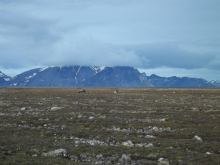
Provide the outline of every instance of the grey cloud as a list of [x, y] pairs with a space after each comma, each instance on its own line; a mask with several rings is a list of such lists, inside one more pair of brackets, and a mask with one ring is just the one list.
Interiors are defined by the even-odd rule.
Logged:
[[[164, 43], [161, 43], [157, 44], [149, 44], [132, 46], [130, 45], [126, 47], [129, 49], [133, 49], [139, 57], [143, 57], [143, 55], [149, 61], [141, 68], [152, 68], [165, 67], [176, 68], [195, 69], [199, 69], [203, 68], [210, 69], [219, 69], [219, 65], [217, 65], [219, 62], [219, 56], [218, 52], [219, 50], [215, 52], [209, 51], [210, 52], [205, 52], [189, 51], [191, 47], [188, 50], [183, 48], [177, 44], [173, 43], [172, 44]], [[198, 46], [194, 45], [195, 49]]]
[[63, 40], [54, 45], [54, 50], [53, 59], [48, 56], [46, 60], [42, 61], [44, 65], [45, 64], [49, 64], [51, 65], [53, 64], [58, 65], [61, 63], [67, 65], [92, 65], [105, 66], [122, 65], [120, 66], [127, 65], [140, 65], [144, 62], [135, 54], [135, 52], [127, 50], [122, 47], [116, 46], [114, 45], [101, 42], [91, 39], [80, 38], [76, 36], [67, 36], [63, 38]]
[[220, 26], [219, 18], [220, 12], [219, 8], [220, 0], [205, 1], [195, 0], [194, 1], [188, 0], [181, 1], [171, 0], [164, 1], [160, 0], [150, 1], [141, 0], [137, 1], [129, 0], [108, 0], [104, 1], [100, 0], [68, 0], [64, 1], [52, 0], [42, 1], [44, 0], [21, 0], [23, 1], [12, 0], [8, 1], [2, 0], [0, 4], [0, 68], [27, 68], [44, 65], [127, 65], [142, 68], [150, 69], [165, 67], [171, 68], [196, 69], [202, 69], [219, 70], [220, 64], [219, 60], [220, 52], [219, 46], [220, 36], [219, 30]]

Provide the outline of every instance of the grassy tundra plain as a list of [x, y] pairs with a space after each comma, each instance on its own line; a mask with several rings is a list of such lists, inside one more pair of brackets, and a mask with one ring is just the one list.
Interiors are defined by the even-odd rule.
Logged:
[[[178, 165], [188, 164], [214, 165], [220, 164], [220, 88], [118, 88], [120, 93], [114, 94], [115, 88], [101, 88], [85, 87], [86, 93], [78, 93], [75, 88], [22, 88], [0, 87], [0, 164], [108, 164], [180, 164]], [[65, 149], [57, 154], [53, 154], [59, 149]]]

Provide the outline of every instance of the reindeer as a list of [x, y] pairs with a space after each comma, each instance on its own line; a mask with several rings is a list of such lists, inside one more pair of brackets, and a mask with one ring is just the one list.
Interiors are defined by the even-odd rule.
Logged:
[[77, 88], [78, 93], [85, 93], [86, 92], [85, 89]]
[[118, 89], [117, 88], [114, 92], [114, 93], [118, 93]]

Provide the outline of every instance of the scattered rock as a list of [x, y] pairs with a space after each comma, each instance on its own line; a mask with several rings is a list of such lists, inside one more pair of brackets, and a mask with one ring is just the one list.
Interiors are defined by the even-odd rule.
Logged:
[[104, 115], [101, 116], [100, 114], [99, 118], [104, 119], [106, 119], [106, 116]]
[[131, 142], [133, 141], [128, 140], [130, 141], [124, 142], [122, 142], [122, 145], [130, 147], [133, 147], [135, 145]]
[[160, 158], [158, 160], [159, 163], [156, 165], [169, 165], [169, 163], [168, 159]]
[[100, 153], [100, 155], [96, 155], [96, 157], [98, 160], [103, 159], [103, 157]]
[[38, 157], [38, 155], [37, 154], [33, 154], [32, 157]]
[[126, 164], [131, 162], [131, 158], [125, 154], [124, 153], [120, 159], [119, 158], [119, 163], [122, 164]]
[[107, 162], [114, 164], [116, 164], [117, 160], [118, 162], [118, 157], [108, 157], [106, 158]]
[[161, 122], [165, 122], [166, 120], [166, 118], [163, 118], [158, 120]]
[[169, 127], [165, 128], [164, 127], [163, 131], [171, 131], [171, 128]]
[[152, 130], [156, 132], [160, 131], [159, 130], [158, 127], [153, 127]]
[[113, 127], [113, 130], [118, 131], [122, 130], [118, 127], [119, 128]]
[[66, 125], [62, 125], [61, 127], [62, 129], [66, 128]]
[[127, 129], [122, 129], [114, 127], [112, 128], [114, 129], [109, 129], [107, 130], [112, 130], [117, 131], [130, 133], [131, 132], [146, 133], [150, 134], [156, 132], [161, 132], [165, 131], [172, 132], [170, 131], [174, 132], [176, 131], [175, 129], [171, 129], [170, 127], [165, 128], [161, 128], [149, 126], [150, 127], [147, 127], [136, 129], [132, 127], [131, 127]]
[[58, 110], [63, 109], [63, 107], [51, 107], [51, 110]]
[[145, 138], [149, 139], [153, 139], [158, 138], [152, 135], [146, 135]]
[[164, 160], [164, 158], [159, 158], [158, 160], [159, 162]]
[[[119, 157], [102, 157], [104, 156], [100, 154], [95, 156], [96, 157], [88, 157], [86, 153], [83, 153], [79, 155], [79, 157], [75, 155], [70, 155], [69, 158], [71, 161], [80, 162], [85, 162], [95, 164], [118, 164], [119, 159], [117, 158]], [[128, 161], [132, 159], [130, 157], [122, 156], [121, 161], [122, 163], [123, 161], [123, 164], [127, 162], [130, 162]]]
[[96, 162], [97, 160], [98, 164], [102, 164], [105, 160], [103, 156], [100, 154], [101, 155], [96, 155], [95, 160]]
[[213, 153], [209, 152], [206, 152], [207, 155], [211, 155]]
[[87, 155], [86, 153], [82, 153], [81, 155], [80, 153], [80, 157], [81, 161], [86, 161]]
[[193, 140], [200, 141], [198, 142], [203, 142], [203, 140], [201, 139], [202, 138], [196, 135], [191, 139]]
[[68, 154], [66, 150], [64, 149], [57, 149], [57, 150], [46, 152], [48, 153], [43, 153], [42, 156], [53, 157], [62, 157], [67, 158], [68, 156]]
[[130, 146], [134, 146], [135, 145], [131, 142], [133, 141], [128, 140], [130, 141], [127, 141], [127, 142]]
[[192, 108], [194, 109], [192, 110], [197, 112], [201, 110], [198, 108]]
[[153, 144], [151, 143], [147, 144], [149, 145], [145, 145], [145, 147], [153, 147]]
[[25, 108], [27, 107], [22, 107], [21, 109], [22, 111], [27, 109]]
[[137, 147], [143, 147], [147, 144], [143, 143], [139, 143], [138, 145], [138, 143], [134, 145]]
[[79, 157], [75, 155], [70, 155], [70, 160], [73, 161], [78, 162], [79, 161]]

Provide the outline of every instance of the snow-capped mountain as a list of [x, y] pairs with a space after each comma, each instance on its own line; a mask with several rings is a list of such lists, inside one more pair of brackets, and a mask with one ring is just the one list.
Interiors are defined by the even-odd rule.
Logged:
[[84, 86], [126, 86], [124, 87], [133, 86], [153, 86], [152, 84], [147, 81], [147, 79], [146, 74], [144, 74], [140, 73], [137, 69], [135, 69], [132, 67], [105, 67], [103, 70], [93, 75], [88, 79], [82, 82], [83, 87]]
[[156, 87], [213, 87], [217, 86], [213, 84], [212, 83], [207, 81], [207, 80], [199, 78], [181, 77], [171, 76], [173, 77], [161, 77], [154, 74], [150, 75], [152, 76], [148, 76], [148, 81]]
[[11, 80], [12, 78], [6, 75], [0, 71], [0, 86], [7, 86]]
[[174, 77], [161, 77], [154, 74], [148, 77], [145, 73], [140, 73], [137, 69], [127, 66], [104, 67], [90, 66], [62, 66], [60, 67], [50, 67], [38, 68], [27, 71], [20, 74], [12, 78], [0, 72], [0, 86], [87, 86], [120, 87], [136, 87], [140, 86], [153, 87], [151, 86], [160, 87], [215, 87], [220, 86], [220, 81], [213, 81], [209, 82], [205, 80], [200, 78], [180, 77], [172, 76]]
[[209, 82], [216, 86], [220, 87], [220, 81], [216, 80], [213, 80]]
[[138, 70], [131, 67], [108, 67], [86, 66], [64, 66], [60, 67], [50, 67], [33, 69], [20, 74], [15, 77], [10, 82], [10, 86], [126, 86], [151, 86], [153, 85], [146, 80], [146, 75], [142, 74]]

